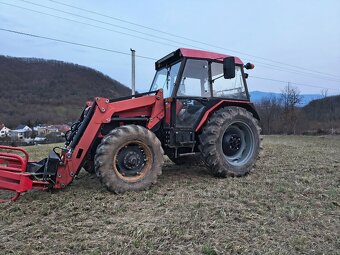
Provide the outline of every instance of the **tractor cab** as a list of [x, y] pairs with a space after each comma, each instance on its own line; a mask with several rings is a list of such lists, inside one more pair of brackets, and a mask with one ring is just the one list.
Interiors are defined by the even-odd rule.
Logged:
[[197, 50], [187, 49], [182, 48], [166, 56], [155, 63], [156, 73], [155, 77], [151, 86], [151, 91], [163, 88], [164, 98], [191, 98], [218, 99], [249, 100], [249, 97], [246, 84], [242, 61], [238, 58], [216, 53]]
[[211, 111], [227, 105], [247, 105], [246, 108], [252, 108], [249, 101], [249, 96], [246, 83], [244, 68], [253, 67], [250, 63], [245, 66], [239, 58], [221, 54], [197, 50], [181, 48], [169, 54], [155, 63], [156, 73], [150, 89], [151, 92], [162, 88], [165, 101], [165, 129], [169, 134], [168, 146], [176, 148], [175, 157], [179, 154], [196, 151], [194, 147], [197, 144], [195, 134], [199, 131]]

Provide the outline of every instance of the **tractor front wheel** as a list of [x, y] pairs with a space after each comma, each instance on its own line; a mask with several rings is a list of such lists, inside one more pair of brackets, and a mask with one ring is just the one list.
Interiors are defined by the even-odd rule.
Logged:
[[258, 122], [248, 110], [238, 107], [224, 107], [214, 113], [205, 125], [200, 137], [200, 149], [204, 160], [214, 176], [222, 177], [231, 176], [243, 176], [250, 172], [258, 157], [260, 148], [260, 128]]
[[122, 193], [131, 190], [142, 190], [148, 188], [157, 181], [157, 177], [161, 174], [163, 162], [163, 150], [160, 142], [153, 132], [141, 126], [135, 125], [126, 125], [114, 129], [103, 139], [96, 152], [95, 159], [95, 170], [102, 183], [106, 186], [108, 190], [117, 193]]

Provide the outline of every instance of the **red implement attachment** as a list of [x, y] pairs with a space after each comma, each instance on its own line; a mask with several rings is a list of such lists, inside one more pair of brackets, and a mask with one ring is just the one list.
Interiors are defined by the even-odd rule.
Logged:
[[[21, 195], [19, 194], [32, 189], [39, 189], [43, 190], [47, 189], [48, 182], [36, 181], [31, 179], [31, 174], [26, 172], [28, 164], [29, 157], [27, 151], [21, 148], [6, 146], [0, 146], [0, 190], [7, 190], [16, 192], [16, 195], [11, 198], [4, 200], [0, 198], [0, 203], [10, 201], [14, 201]], [[19, 155], [21, 152], [22, 156]]]

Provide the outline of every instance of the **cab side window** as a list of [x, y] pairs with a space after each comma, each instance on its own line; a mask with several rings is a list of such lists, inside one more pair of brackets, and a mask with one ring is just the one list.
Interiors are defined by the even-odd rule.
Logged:
[[231, 79], [224, 79], [223, 76], [223, 65], [222, 63], [212, 62], [211, 64], [212, 84], [213, 92], [213, 96], [216, 97], [232, 98], [243, 99], [247, 99], [245, 88], [243, 81], [242, 71], [240, 66], [236, 66], [235, 74], [235, 78]]
[[177, 94], [179, 96], [186, 97], [184, 96], [193, 97], [210, 97], [211, 95], [208, 76], [208, 62], [204, 60], [200, 60], [188, 59], [182, 76]]

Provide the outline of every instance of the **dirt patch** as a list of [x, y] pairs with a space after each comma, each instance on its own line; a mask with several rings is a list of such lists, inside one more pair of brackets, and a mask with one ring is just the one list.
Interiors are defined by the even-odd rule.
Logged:
[[[340, 225], [340, 141], [331, 137], [268, 136], [264, 138], [262, 156], [251, 175], [241, 178], [229, 178], [223, 179], [213, 178], [204, 167], [179, 167], [167, 161], [157, 185], [146, 191], [115, 195], [106, 191], [95, 177], [85, 172], [81, 172], [78, 179], [64, 191], [42, 192], [36, 191], [25, 193], [17, 203], [0, 204], [0, 254], [7, 254], [298, 254], [338, 254], [340, 247], [339, 233]], [[42, 146], [29, 148], [36, 160], [46, 155], [49, 148]]]

